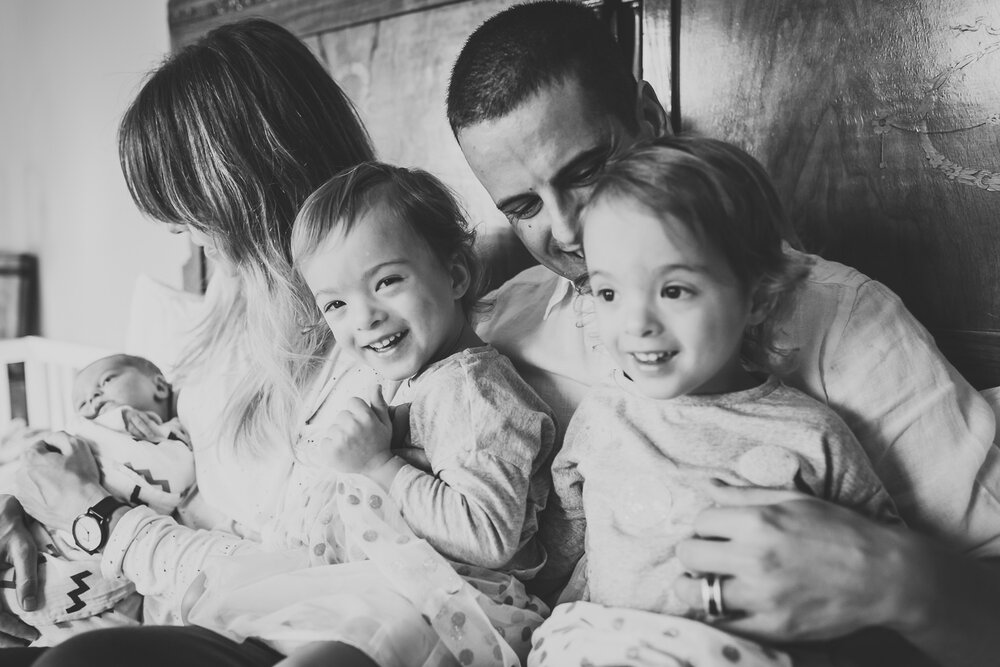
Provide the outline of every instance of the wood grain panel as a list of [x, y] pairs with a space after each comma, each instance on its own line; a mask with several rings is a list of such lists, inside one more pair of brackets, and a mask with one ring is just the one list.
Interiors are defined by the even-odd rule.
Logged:
[[937, 345], [945, 355], [974, 387], [981, 389], [1000, 386], [1000, 331], [966, 331], [942, 329], [934, 332]]
[[809, 249], [853, 266], [890, 286], [931, 330], [992, 331], [1000, 329], [1000, 119], [1000, 9], [992, 0], [856, 0], [851, 2], [779, 0], [683, 0], [679, 12], [677, 80], [682, 127], [736, 142], [760, 159], [772, 174]]
[[307, 40], [356, 105], [381, 159], [396, 164], [426, 169], [440, 178], [457, 191], [465, 204], [472, 220], [492, 228], [505, 227], [506, 222], [468, 167], [447, 122], [445, 110], [446, 91], [451, 68], [465, 39], [481, 22], [503, 8], [515, 4], [515, 0], [473, 0], [459, 4], [439, 7], [432, 11], [411, 13], [322, 34], [316, 38]]
[[675, 50], [680, 46], [673, 40], [674, 20], [674, 12], [679, 11], [681, 0], [644, 0], [642, 8], [642, 78], [652, 85], [662, 105], [671, 117], [671, 121], [677, 125], [674, 129], [679, 130], [679, 91], [674, 81], [675, 73], [673, 63], [676, 58]]
[[430, 9], [437, 6], [458, 3], [466, 0], [170, 0], [168, 4], [168, 18], [173, 49], [177, 49], [195, 40], [213, 28], [226, 23], [252, 16], [264, 17], [279, 23], [301, 36], [311, 35], [411, 12]]

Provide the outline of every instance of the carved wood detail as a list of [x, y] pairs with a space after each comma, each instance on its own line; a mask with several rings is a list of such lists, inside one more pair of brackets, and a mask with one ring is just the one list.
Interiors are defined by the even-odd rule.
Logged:
[[[959, 369], [979, 385], [1000, 385], [1000, 227], [996, 213], [1000, 202], [1000, 89], [996, 73], [1000, 63], [1000, 12], [993, 0], [894, 0], [810, 3], [791, 0], [645, 0], [646, 37], [657, 57], [646, 55], [647, 74], [661, 91], [672, 83], [675, 115], [682, 128], [735, 142], [760, 159], [770, 172], [808, 249], [851, 266], [891, 287], [930, 330]], [[672, 45], [676, 58], [671, 71], [662, 59]]]
[[466, 0], [170, 0], [168, 4], [168, 19], [173, 49], [180, 48], [220, 25], [247, 17], [256, 16], [271, 19], [303, 37], [400, 15], [468, 1]]

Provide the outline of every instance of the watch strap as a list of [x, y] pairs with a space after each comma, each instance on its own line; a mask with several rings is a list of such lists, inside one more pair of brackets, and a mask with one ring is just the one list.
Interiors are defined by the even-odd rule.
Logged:
[[87, 513], [95, 517], [102, 525], [102, 529], [105, 530], [110, 521], [112, 515], [118, 508], [126, 506], [128, 503], [123, 502], [112, 496], [107, 496], [98, 502], [89, 509]]

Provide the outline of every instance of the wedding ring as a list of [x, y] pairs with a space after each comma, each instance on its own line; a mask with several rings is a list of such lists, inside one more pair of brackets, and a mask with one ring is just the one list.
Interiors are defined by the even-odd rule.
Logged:
[[705, 615], [708, 620], [716, 620], [722, 618], [725, 614], [725, 607], [723, 603], [721, 582], [723, 577], [712, 573], [707, 573], [701, 580], [700, 588], [703, 607]]

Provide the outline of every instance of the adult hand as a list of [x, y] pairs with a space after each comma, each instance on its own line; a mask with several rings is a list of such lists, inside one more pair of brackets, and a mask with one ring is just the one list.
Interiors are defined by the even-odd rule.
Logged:
[[17, 418], [10, 421], [0, 434], [0, 465], [12, 462], [19, 458], [24, 449], [37, 440], [44, 434], [49, 433], [48, 429], [29, 427], [23, 419]]
[[[31, 611], [37, 607], [37, 551], [33, 540], [24, 522], [25, 515], [21, 506], [13, 496], [0, 494], [0, 562], [3, 570], [13, 567], [17, 597], [23, 609]], [[0, 648], [22, 646], [38, 637], [38, 632], [0, 605]]]
[[[835, 638], [872, 625], [892, 626], [900, 622], [901, 599], [907, 586], [905, 562], [911, 557], [903, 530], [875, 523], [849, 509], [797, 492], [731, 487], [719, 484], [710, 491], [718, 505], [703, 511], [694, 522], [695, 537], [678, 544], [677, 555], [689, 572], [723, 574], [722, 593], [725, 610], [739, 614], [736, 618], [718, 620], [715, 624], [728, 631], [770, 641], [803, 641]], [[702, 609], [701, 580], [681, 577], [674, 589], [692, 608]]]
[[348, 402], [320, 443], [320, 456], [325, 464], [341, 472], [369, 474], [375, 471], [393, 457], [390, 448], [392, 436], [392, 423], [387, 406], [380, 388], [376, 388], [370, 404], [355, 396]]
[[15, 480], [15, 495], [29, 515], [52, 528], [70, 530], [74, 519], [108, 494], [100, 485], [98, 468], [88, 445], [82, 439], [60, 432], [47, 435], [44, 439], [30, 446], [22, 456], [19, 473]]

